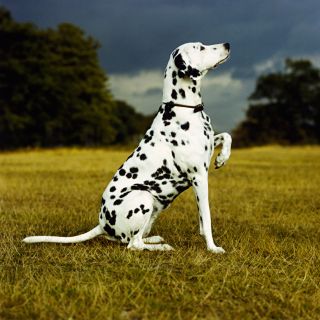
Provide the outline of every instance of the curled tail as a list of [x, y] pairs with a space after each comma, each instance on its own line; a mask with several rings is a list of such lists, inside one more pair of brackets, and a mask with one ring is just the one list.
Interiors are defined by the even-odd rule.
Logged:
[[27, 237], [22, 240], [25, 243], [36, 243], [43, 242], [64, 243], [74, 243], [86, 241], [96, 237], [105, 233], [101, 227], [100, 225], [99, 225], [94, 228], [86, 233], [77, 236], [69, 237], [48, 236], [35, 236]]

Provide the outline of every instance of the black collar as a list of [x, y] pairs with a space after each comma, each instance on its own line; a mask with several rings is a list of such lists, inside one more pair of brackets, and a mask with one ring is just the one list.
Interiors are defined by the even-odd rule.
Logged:
[[205, 108], [204, 107], [203, 103], [196, 105], [197, 106], [186, 105], [175, 103], [171, 101], [169, 102], [165, 102], [162, 104], [168, 105], [172, 107], [179, 107], [190, 108], [194, 109], [194, 113], [201, 111]]

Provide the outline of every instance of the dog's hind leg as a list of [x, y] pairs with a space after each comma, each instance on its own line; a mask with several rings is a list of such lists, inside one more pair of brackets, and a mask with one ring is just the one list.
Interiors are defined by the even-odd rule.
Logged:
[[150, 192], [143, 190], [134, 190], [122, 198], [121, 206], [117, 209], [117, 214], [113, 228], [118, 235], [124, 234], [128, 244], [127, 247], [132, 250], [173, 250], [168, 244], [158, 244], [163, 240], [160, 236], [146, 238], [151, 229], [152, 225], [160, 211], [153, 196]]
[[[154, 236], [146, 238], [143, 238], [143, 233], [144, 235], [145, 228], [149, 226], [150, 221], [146, 221], [144, 226], [140, 229], [138, 233], [132, 237], [128, 245], [128, 248], [132, 250], [139, 250], [160, 251], [165, 251], [174, 250], [170, 245], [166, 244], [161, 244], [159, 243], [163, 241], [163, 238], [159, 236]], [[148, 219], [151, 219], [151, 215], [149, 215]]]
[[[143, 239], [142, 240], [141, 236], [137, 235], [133, 238], [132, 238], [128, 246], [129, 249], [134, 250], [140, 250], [159, 251], [168, 251], [175, 250], [170, 245], [166, 244], [164, 244], [154, 243], [153, 240], [162, 240], [162, 238], [157, 236]], [[155, 239], [158, 238], [160, 239]]]
[[153, 236], [147, 237], [151, 230], [152, 226], [160, 213], [160, 210], [156, 209], [158, 208], [155, 208], [151, 216], [148, 224], [144, 231], [143, 235], [143, 239], [144, 244], [158, 244], [165, 241], [164, 240], [161, 236]]

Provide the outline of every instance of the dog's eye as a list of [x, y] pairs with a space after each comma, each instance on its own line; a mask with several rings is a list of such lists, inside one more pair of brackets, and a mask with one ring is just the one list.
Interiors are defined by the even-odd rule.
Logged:
[[200, 46], [200, 51], [206, 50], [205, 49], [205, 47], [204, 46]]

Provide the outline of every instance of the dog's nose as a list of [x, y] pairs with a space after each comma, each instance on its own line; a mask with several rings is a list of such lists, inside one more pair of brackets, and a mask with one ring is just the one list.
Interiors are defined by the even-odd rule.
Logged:
[[224, 43], [224, 45], [223, 45], [226, 50], [230, 51], [230, 44], [228, 43]]

